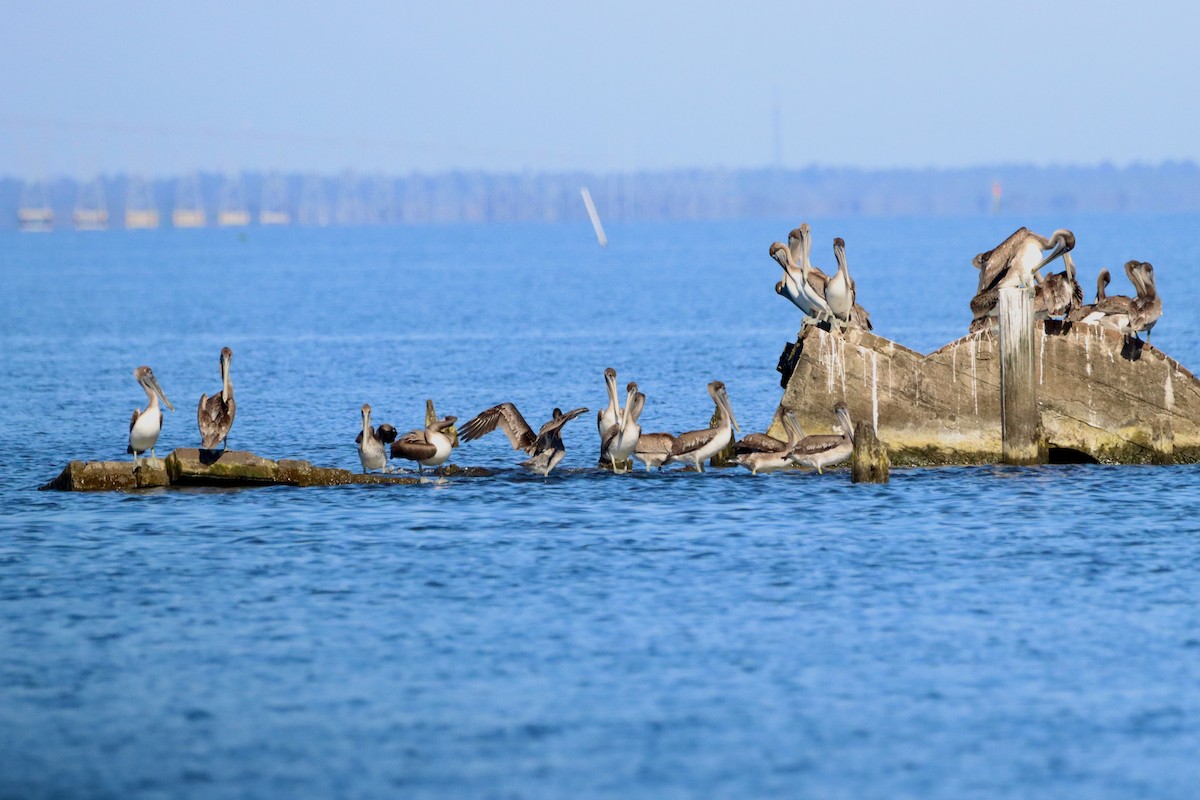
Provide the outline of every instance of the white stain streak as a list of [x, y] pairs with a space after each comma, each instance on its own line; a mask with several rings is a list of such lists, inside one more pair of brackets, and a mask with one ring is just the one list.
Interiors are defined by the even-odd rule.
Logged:
[[1092, 367], [1090, 359], [1090, 338], [1085, 338], [1085, 358], [1086, 374], [1091, 377], [1092, 371]]
[[1167, 411], [1172, 411], [1174, 404], [1174, 396], [1172, 374], [1172, 370], [1168, 364], [1164, 390], [1164, 404]]
[[877, 434], [879, 427], [878, 398], [877, 363], [877, 353], [872, 351], [872, 404], [873, 426]]
[[1046, 337], [1043, 328], [1040, 333], [1039, 369], [1039, 386], [1044, 382], [1044, 356]]
[[969, 345], [971, 378], [972, 384], [972, 392], [974, 404], [974, 412], [977, 417], [979, 414], [977, 380], [977, 372], [976, 349], [978, 338], [972, 338]]

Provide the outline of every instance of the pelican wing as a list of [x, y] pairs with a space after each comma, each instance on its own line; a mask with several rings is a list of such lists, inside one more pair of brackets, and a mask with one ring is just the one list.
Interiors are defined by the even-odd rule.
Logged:
[[585, 407], [581, 407], [558, 415], [543, 425], [539, 430], [538, 435], [538, 439], [561, 430], [566, 423], [576, 418], [589, 410]]
[[611, 425], [604, 433], [601, 443], [601, 452], [606, 453], [615, 442], [620, 434], [621, 430], [620, 426], [616, 425]]
[[1093, 312], [1098, 312], [1106, 315], [1113, 314], [1127, 314], [1132, 313], [1133, 307], [1133, 299], [1127, 296], [1113, 295], [1105, 298], [1094, 305]]
[[210, 397], [205, 394], [200, 399], [197, 412], [198, 425], [202, 441], [202, 447], [209, 449], [214, 448], [223, 441], [231, 428], [236, 410], [235, 402], [233, 398], [226, 404], [220, 394]]
[[428, 442], [425, 430], [413, 430], [392, 443], [390, 450], [391, 457], [417, 461], [425, 460], [433, 457], [437, 450], [436, 446]]
[[807, 283], [820, 297], [824, 298], [827, 285], [829, 281], [829, 277], [821, 271], [818, 267], [810, 265], [807, 275]]
[[686, 432], [679, 435], [673, 441], [670, 453], [672, 458], [685, 455], [699, 449], [710, 442], [716, 434], [717, 429], [710, 428], [702, 430]]
[[874, 330], [871, 322], [869, 313], [860, 305], [856, 302], [851, 309], [850, 318], [850, 322], [858, 327], [868, 331]]
[[513, 403], [502, 403], [486, 410], [464, 424], [460, 430], [461, 438], [465, 441], [471, 441], [495, 430], [497, 426], [501, 427], [514, 450], [524, 450], [532, 454], [536, 439], [532, 430]]
[[799, 442], [792, 450], [792, 455], [801, 458], [814, 456], [831, 450], [843, 444], [845, 440], [843, 436], [831, 434], [820, 434], [807, 436]]
[[993, 249], [977, 255], [974, 260], [980, 271], [977, 292], [981, 293], [987, 290], [994, 289], [1007, 273], [1011, 262], [1017, 253], [1019, 246], [1029, 234], [1028, 228], [1021, 227]]
[[764, 433], [749, 433], [735, 444], [735, 454], [762, 453], [779, 453], [788, 451], [787, 443]]
[[636, 453], [641, 454], [653, 454], [670, 455], [675, 438], [672, 434], [666, 433], [644, 433], [640, 435], [636, 448]]
[[129, 429], [131, 433], [136, 422], [142, 413], [139, 409], [135, 409], [132, 414], [130, 421]]

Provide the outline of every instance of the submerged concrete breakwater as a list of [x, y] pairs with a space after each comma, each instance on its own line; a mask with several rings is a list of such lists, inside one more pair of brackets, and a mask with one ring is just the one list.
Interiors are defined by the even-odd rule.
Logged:
[[[77, 491], [124, 491], [140, 489], [174, 487], [191, 487], [332, 486], [355, 484], [418, 484], [422, 478], [412, 475], [354, 473], [348, 470], [314, 466], [309, 461], [284, 459], [274, 461], [246, 451], [210, 451], [193, 448], [179, 448], [163, 459], [145, 459], [136, 467], [132, 461], [70, 462], [58, 477], [42, 486], [40, 490]], [[463, 468], [451, 465], [436, 473], [447, 476], [480, 477], [491, 475], [491, 471], [480, 468]]]
[[[810, 324], [783, 350], [778, 368], [783, 375], [783, 405], [798, 414], [807, 432], [829, 430], [834, 402], [846, 401], [855, 420], [871, 420], [895, 467], [1000, 463], [1002, 454], [1000, 351], [998, 335], [988, 331], [965, 336], [925, 355], [863, 330], [830, 331]], [[1037, 402], [1041, 461], [1076, 461], [1121, 464], [1196, 463], [1200, 457], [1200, 382], [1182, 364], [1148, 344], [1098, 326], [1048, 320], [1034, 324], [1034, 380]]]

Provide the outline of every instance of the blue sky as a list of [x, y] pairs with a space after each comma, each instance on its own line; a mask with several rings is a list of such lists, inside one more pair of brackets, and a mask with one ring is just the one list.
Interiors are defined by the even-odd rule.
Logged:
[[273, 169], [404, 173], [453, 169], [605, 171], [697, 167], [785, 166], [946, 167], [1007, 163], [1072, 164], [1200, 159], [1199, 50], [1194, 41], [1199, 14], [1183, 4], [1068, 2], [747, 3], [539, 2], [489, 3], [356, 3], [352, 9], [305, 2], [79, 3], [4, 1], [0, 38], [0, 175], [88, 174], [119, 169], [166, 175], [191, 170]]

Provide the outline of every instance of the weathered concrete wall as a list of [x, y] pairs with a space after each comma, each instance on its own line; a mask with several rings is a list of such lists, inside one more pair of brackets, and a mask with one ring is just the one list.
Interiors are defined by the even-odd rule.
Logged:
[[[865, 331], [829, 332], [811, 325], [784, 351], [779, 368], [786, 374], [783, 404], [797, 412], [807, 433], [831, 430], [833, 403], [845, 399], [855, 420], [873, 420], [895, 466], [998, 463], [1001, 459], [999, 347], [994, 333], [967, 335], [926, 356]], [[1175, 360], [1153, 348], [1096, 326], [1049, 321], [1034, 330], [1036, 388], [1045, 447], [1077, 450], [1105, 463], [1200, 462], [1200, 382]]]

